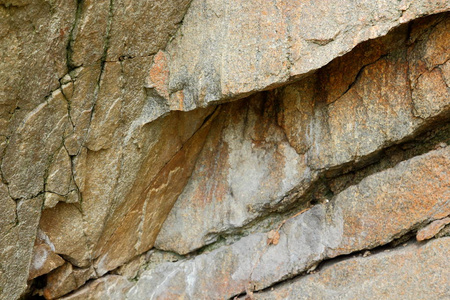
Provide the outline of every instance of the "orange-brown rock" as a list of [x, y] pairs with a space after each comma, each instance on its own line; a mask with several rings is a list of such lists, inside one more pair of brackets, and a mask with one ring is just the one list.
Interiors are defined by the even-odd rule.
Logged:
[[422, 241], [427, 240], [432, 238], [437, 234], [448, 224], [450, 224], [450, 218], [448, 217], [440, 220], [436, 220], [431, 223], [418, 231], [416, 237], [417, 241]]
[[[0, 0], [0, 299], [17, 299], [43, 295], [47, 298], [110, 299], [161, 297], [222, 298], [267, 286], [291, 276], [312, 269], [324, 259], [404, 240], [425, 225], [448, 216], [447, 151], [449, 142], [449, 85], [450, 81], [448, 1], [423, 0], [297, 1], [142, 0], [91, 1]], [[422, 231], [428, 239], [437, 231], [432, 226]], [[217, 286], [210, 285], [210, 276], [220, 280]], [[447, 228], [434, 236], [446, 236]], [[267, 242], [267, 231], [274, 235]]]
[[152, 247], [159, 231], [168, 213], [181, 192], [191, 174], [194, 163], [200, 151], [203, 147], [204, 142], [216, 113], [213, 113], [203, 125], [183, 144], [181, 149], [160, 169], [153, 180], [141, 188], [141, 194], [136, 203], [124, 216], [122, 220], [116, 227], [116, 229], [108, 239], [97, 260], [96, 265], [97, 272], [102, 274], [122, 264], [131, 258], [148, 250]]
[[62, 259], [59, 255], [55, 254], [50, 246], [46, 244], [39, 244], [34, 246], [33, 253], [33, 257], [31, 262], [28, 280], [30, 280], [42, 275], [46, 274], [65, 263], [64, 259]]
[[[167, 68], [167, 59], [166, 55], [163, 51], [159, 51], [154, 57], [154, 60], [147, 79], [147, 88], [155, 88], [158, 94], [162, 97], [166, 99], [169, 97], [168, 88], [169, 72]], [[172, 110], [176, 110], [176, 107], [173, 107]]]
[[[212, 298], [231, 297], [245, 291], [249, 283], [258, 290], [268, 287], [277, 282], [304, 272], [326, 259], [384, 245], [412, 230], [419, 224], [430, 219], [439, 219], [450, 213], [450, 200], [448, 193], [450, 186], [450, 147], [445, 147], [400, 163], [393, 168], [368, 176], [358, 184], [350, 187], [337, 195], [326, 204], [319, 204], [301, 214], [286, 221], [281, 230], [278, 245], [267, 245], [267, 235], [260, 233], [251, 234], [234, 243], [183, 261], [164, 263], [144, 273], [134, 287], [129, 290], [128, 297], [139, 299], [151, 293], [153, 297], [192, 298], [201, 298], [207, 296]], [[217, 278], [213, 282], [207, 278]]]
[[[274, 207], [280, 207], [291, 201], [287, 195], [295, 195], [290, 199], [307, 198], [305, 194], [318, 178], [332, 170], [340, 170], [360, 164], [365, 164], [378, 152], [413, 135], [435, 120], [444, 119], [448, 116], [450, 93], [445, 80], [446, 71], [441, 64], [448, 55], [447, 48], [449, 19], [442, 17], [423, 23], [412, 23], [409, 27], [403, 26], [380, 39], [361, 44], [348, 55], [338, 58], [315, 74], [288, 86], [224, 106], [223, 117], [218, 118], [206, 143], [205, 150], [201, 153], [192, 177], [177, 201], [158, 237], [156, 243], [157, 248], [185, 254], [214, 242], [224, 235], [251, 222]], [[412, 85], [409, 70], [428, 57], [424, 48], [438, 58], [429, 62], [430, 73], [443, 74], [433, 78], [425, 86], [434, 93], [423, 92], [430, 96], [428, 103], [422, 103], [430, 112], [418, 119], [415, 111], [421, 101], [412, 91], [420, 89]], [[439, 39], [435, 40], [421, 39], [408, 44], [408, 30]], [[203, 216], [216, 216], [209, 219]]]
[[92, 268], [78, 269], [74, 268], [70, 263], [65, 263], [64, 265], [55, 270], [48, 274], [47, 278], [47, 282], [45, 287], [42, 292], [42, 293], [46, 299], [54, 299], [64, 295], [76, 289], [81, 286], [89, 279], [95, 276], [95, 272]]

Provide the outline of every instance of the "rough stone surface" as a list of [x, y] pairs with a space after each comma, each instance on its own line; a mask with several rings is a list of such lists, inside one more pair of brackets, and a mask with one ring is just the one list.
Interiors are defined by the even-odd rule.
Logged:
[[[12, 211], [13, 218], [9, 224], [2, 224], [0, 239], [0, 297], [3, 299], [17, 299], [25, 289], [28, 277], [29, 269], [33, 253], [33, 247], [36, 236], [37, 226], [41, 212], [40, 210], [42, 206], [43, 200], [43, 196], [39, 196], [28, 200], [21, 200], [13, 204]], [[11, 199], [7, 197], [1, 197], [2, 204]]]
[[103, 299], [118, 300], [122, 300], [127, 291], [131, 287], [131, 283], [122, 277], [114, 275], [107, 275], [107, 276], [92, 282], [88, 284], [86, 288], [80, 290], [68, 296], [59, 298], [59, 299], [64, 300], [92, 300]]
[[[28, 113], [21, 124], [15, 131], [9, 141], [8, 146], [5, 150], [1, 166], [4, 178], [8, 184], [11, 196], [15, 199], [25, 198], [26, 199], [35, 196], [44, 189], [45, 170], [49, 168], [49, 162], [53, 155], [57, 155], [57, 151], [62, 146], [64, 133], [68, 125], [67, 107], [67, 103], [63, 95], [60, 90], [56, 90], [47, 100]], [[42, 132], [46, 135], [41, 136]]]
[[[222, 298], [261, 288], [308, 270], [322, 260], [407, 239], [418, 232], [426, 238], [446, 236], [449, 228], [432, 222], [448, 217], [449, 85], [450, 81], [448, 1], [324, 1], [230, 1], [208, 0], [114, 1], [0, 0], [0, 299], [33, 298], [118, 299], [148, 296]], [[207, 280], [212, 276], [223, 279], [218, 287]]]
[[[89, 257], [86, 250], [87, 246], [86, 237], [84, 233], [84, 225], [82, 213], [80, 211], [75, 205], [60, 202], [53, 208], [44, 210], [41, 217], [39, 227], [43, 234], [47, 236], [50, 244], [54, 247], [54, 252], [60, 255], [63, 255], [75, 265], [81, 267], [86, 267], [89, 262]], [[79, 230], [72, 230], [73, 227]]]
[[83, 285], [88, 279], [95, 276], [95, 273], [93, 269], [74, 269], [70, 263], [65, 263], [64, 265], [53, 271], [48, 274], [45, 288], [43, 290], [43, 294], [46, 299], [53, 299], [59, 297], [72, 291]]
[[450, 271], [446, 264], [450, 253], [450, 238], [441, 238], [430, 242], [424, 245], [413, 244], [390, 251], [385, 251], [372, 256], [352, 258], [332, 265], [325, 266], [318, 273], [306, 276], [279, 286], [270, 291], [254, 294], [254, 299], [364, 299], [444, 299], [450, 296], [450, 289], [448, 282]]
[[65, 263], [64, 259], [62, 259], [59, 255], [55, 254], [50, 246], [46, 244], [39, 244], [34, 246], [33, 252], [33, 256], [30, 267], [29, 276], [28, 281], [42, 275], [46, 274]]
[[260, 95], [245, 102], [237, 102], [222, 106], [219, 116], [215, 119], [210, 133], [190, 179], [176, 203], [156, 241], [157, 248], [184, 254], [219, 239], [217, 234], [233, 228], [239, 228], [248, 223], [270, 207], [281, 201], [284, 195], [294, 190], [301, 194], [316, 176], [307, 166], [306, 157], [297, 154], [286, 138], [284, 132], [276, 123], [277, 103], [274, 98]]
[[[172, 158], [167, 162], [154, 179], [143, 190], [140, 196], [140, 201], [126, 214], [114, 233], [112, 235], [105, 246], [104, 254], [100, 255], [96, 264], [97, 272], [104, 273], [122, 264], [131, 258], [150, 249], [153, 245], [161, 226], [166, 217], [190, 176], [195, 162], [199, 152], [202, 148], [204, 140], [210, 129], [211, 122], [214, 118], [214, 114], [204, 123]], [[134, 233], [138, 230], [138, 234]]]
[[269, 3], [262, 1], [233, 1], [199, 0], [193, 2], [177, 35], [167, 46], [166, 50], [170, 59], [168, 65], [170, 76], [169, 84], [170, 102], [181, 98], [183, 102], [182, 109], [187, 110], [213, 102], [276, 86], [293, 78], [304, 75], [325, 65], [333, 59], [346, 53], [358, 44], [366, 40], [385, 35], [390, 29], [430, 12], [447, 11], [450, 6], [449, 1], [357, 1], [323, 1], [319, 4], [312, 1], [273, 1]]
[[[450, 213], [450, 173], [450, 146], [401, 163], [391, 169], [369, 176], [358, 184], [345, 190], [325, 205], [317, 205], [304, 213], [287, 221], [280, 231], [280, 239], [278, 245], [267, 245], [267, 236], [261, 232], [243, 238], [231, 245], [222, 247], [206, 254], [197, 256], [193, 259], [171, 263], [164, 263], [144, 274], [126, 296], [130, 299], [153, 298], [186, 298], [193, 299], [207, 296], [213, 298], [231, 297], [242, 293], [250, 283], [255, 289], [262, 289], [288, 277], [304, 272], [324, 259], [346, 254], [383, 245], [411, 230], [424, 221], [442, 218]], [[212, 282], [207, 278], [216, 278]]]
[[436, 235], [448, 224], [450, 224], [450, 218], [448, 217], [443, 219], [433, 221], [432, 223], [418, 231], [418, 232], [416, 236], [417, 241], [422, 241], [433, 238]]
[[[308, 187], [328, 169], [359, 161], [392, 143], [397, 142], [412, 134], [434, 118], [442, 117], [449, 113], [450, 91], [442, 77], [432, 77], [425, 87], [435, 92], [433, 100], [424, 104], [431, 112], [418, 119], [415, 112], [420, 102], [414, 92], [420, 89], [409, 84], [414, 73], [409, 71], [429, 59], [425, 49], [441, 59], [430, 61], [428, 69], [423, 70], [422, 77], [437, 73], [447, 74], [441, 68], [442, 62], [449, 59], [448, 46], [450, 21], [443, 18], [432, 27], [420, 29], [423, 35], [436, 36], [438, 40], [421, 39], [409, 44], [407, 28], [403, 27], [383, 38], [359, 46], [348, 56], [337, 59], [316, 74], [287, 87], [270, 92], [264, 96], [260, 94], [242, 103], [230, 103], [222, 112], [226, 117], [218, 118], [199, 160], [190, 181], [177, 201], [156, 241], [157, 248], [185, 254], [215, 241], [223, 235], [252, 221], [263, 211], [278, 204], [289, 193], [304, 194]], [[412, 24], [410, 30], [414, 30], [421, 25]], [[234, 214], [226, 214], [232, 210]]]

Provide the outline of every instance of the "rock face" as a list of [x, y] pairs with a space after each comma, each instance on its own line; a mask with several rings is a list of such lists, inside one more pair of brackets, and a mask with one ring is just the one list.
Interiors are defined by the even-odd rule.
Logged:
[[[399, 164], [395, 167], [367, 177], [358, 184], [350, 187], [340, 193], [329, 203], [316, 205], [307, 211], [288, 220], [280, 230], [280, 239], [277, 245], [268, 245], [266, 233], [255, 233], [242, 238], [231, 245], [222, 247], [194, 258], [173, 263], [166, 263], [144, 273], [128, 294], [128, 299], [140, 299], [151, 294], [156, 298], [185, 297], [193, 299], [209, 296], [213, 298], [229, 298], [242, 292], [249, 283], [258, 290], [268, 287], [287, 276], [291, 277], [306, 271], [312, 266], [326, 259], [386, 244], [421, 223], [446, 216], [450, 214], [450, 204], [448, 194], [450, 187], [450, 146], [406, 161]], [[400, 187], [404, 190], [397, 190], [393, 187]], [[207, 278], [217, 279], [212, 281]]]
[[[427, 298], [443, 299], [450, 294], [448, 279], [450, 272], [446, 264], [446, 259], [450, 254], [449, 249], [450, 238], [446, 237], [423, 245], [412, 244], [389, 252], [384, 252], [366, 258], [360, 257], [352, 258], [332, 265], [326, 266], [319, 272], [276, 288], [271, 291], [255, 294], [254, 299], [350, 299], [356, 298], [369, 299], [391, 298], [396, 299], [416, 299], [423, 295]], [[425, 277], [433, 280], [421, 280]]]
[[[447, 34], [446, 38], [440, 37], [436, 48], [427, 46], [431, 41], [417, 41], [413, 35], [408, 37], [408, 28], [402, 27], [384, 38], [360, 45], [348, 56], [337, 59], [315, 74], [292, 85], [252, 97], [248, 100], [230, 104], [228, 121], [216, 120], [224, 125], [213, 126], [221, 132], [211, 135], [187, 186], [179, 198], [156, 242], [158, 248], [185, 254], [216, 240], [219, 235], [247, 224], [259, 216], [262, 211], [301, 197], [320, 176], [324, 176], [328, 170], [359, 162], [379, 150], [412, 135], [430, 119], [448, 114], [449, 91], [444, 78], [438, 66], [447, 61], [449, 57], [439, 59], [441, 54], [436, 54], [433, 62], [428, 62], [430, 71], [418, 70], [418, 65], [426, 64], [431, 57], [423, 50], [433, 48], [447, 52], [450, 23], [446, 21], [432, 29], [433, 34]], [[430, 77], [427, 85], [434, 94], [433, 101], [429, 102], [419, 95], [426, 94], [418, 84], [409, 84], [418, 80]], [[417, 116], [419, 110], [426, 107], [431, 113], [424, 117]], [[285, 199], [287, 194], [297, 194], [291, 199]], [[216, 217], [204, 219], [204, 215]], [[233, 214], [226, 213], [233, 209]]]
[[271, 1], [178, 0], [174, 1], [0, 1], [0, 191], [0, 299], [43, 297], [47, 299], [219, 299], [239, 297], [254, 299], [311, 299], [450, 298], [448, 267], [450, 222], [450, 22], [448, 1]]

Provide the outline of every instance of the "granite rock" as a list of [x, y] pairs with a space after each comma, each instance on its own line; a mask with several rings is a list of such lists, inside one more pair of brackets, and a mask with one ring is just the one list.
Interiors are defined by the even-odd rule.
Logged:
[[[363, 163], [380, 150], [401, 141], [449, 114], [449, 90], [442, 76], [434, 77], [427, 82], [426, 87], [434, 93], [424, 92], [432, 100], [422, 104], [430, 113], [419, 118], [415, 115], [419, 101], [413, 92], [420, 89], [410, 85], [412, 73], [408, 71], [428, 59], [429, 70], [422, 74], [447, 74], [441, 67], [448, 54], [447, 48], [449, 19], [442, 18], [428, 25], [412, 23], [409, 30], [425, 36], [440, 38], [432, 42], [425, 38], [408, 44], [408, 27], [401, 27], [383, 38], [359, 45], [351, 53], [335, 60], [315, 74], [294, 84], [226, 105], [216, 122], [191, 178], [167, 219], [156, 241], [156, 248], [186, 254], [216, 241], [222, 236], [236, 231], [274, 208], [286, 205], [290, 195], [296, 195], [293, 199], [304, 197], [316, 180], [331, 170], [343, 172], [344, 167]], [[424, 49], [441, 59], [430, 60]]]
[[246, 1], [236, 0], [227, 2], [218, 0], [194, 0], [185, 16], [185, 20], [174, 38], [166, 47], [167, 54], [170, 58], [168, 64], [170, 76], [169, 83], [170, 102], [180, 99], [184, 103], [180, 109], [188, 110], [214, 102], [244, 96], [249, 93], [275, 87], [292, 79], [301, 77], [328, 64], [331, 60], [348, 52], [361, 42], [385, 35], [390, 30], [400, 25], [431, 12], [435, 13], [449, 10], [448, 1], [368, 1], [326, 1], [319, 4], [309, 1], [274, 1], [269, 3], [262, 1]]
[[[151, 299], [164, 298], [182, 298], [193, 299], [205, 297], [214, 298], [230, 298], [243, 292], [250, 286], [258, 290], [271, 286], [275, 283], [305, 272], [324, 260], [362, 250], [374, 248], [384, 245], [414, 229], [420, 224], [429, 220], [439, 219], [450, 214], [450, 200], [448, 193], [450, 186], [450, 146], [403, 162], [394, 167], [367, 177], [358, 184], [350, 187], [339, 194], [327, 204], [317, 205], [305, 212], [288, 220], [281, 229], [279, 243], [275, 245], [267, 245], [267, 234], [257, 233], [242, 238], [233, 244], [219, 248], [211, 252], [199, 255], [191, 259], [170, 263], [165, 263], [143, 274], [126, 296], [130, 299], [138, 299], [147, 297]], [[216, 278], [212, 282], [207, 278]]]
[[[354, 299], [401, 299], [410, 299], [431, 298], [440, 299], [448, 297], [450, 293], [448, 284], [449, 270], [446, 266], [446, 259], [450, 254], [450, 237], [430, 241], [424, 245], [413, 244], [389, 251], [385, 251], [369, 257], [356, 257], [329, 265], [324, 265], [320, 272], [302, 277], [282, 285], [271, 291], [253, 294], [254, 299]], [[424, 275], [429, 280], [422, 280]]]
[[[314, 267], [320, 261], [408, 238], [426, 225], [448, 216], [448, 155], [449, 85], [450, 79], [448, 1], [324, 1], [231, 1], [205, 0], [148, 1], [0, 0], [0, 299], [17, 299], [42, 295], [49, 299], [64, 297], [75, 299], [123, 298], [151, 294], [163, 296], [222, 298], [265, 287]], [[223, 280], [219, 286], [212, 286], [202, 272]], [[367, 169], [387, 155], [383, 168]], [[160, 288], [147, 287], [145, 282], [160, 283]], [[424, 135], [434, 141], [420, 145]], [[426, 238], [437, 231], [430, 226]], [[447, 234], [448, 225], [436, 237]], [[268, 243], [266, 232], [273, 232]]]

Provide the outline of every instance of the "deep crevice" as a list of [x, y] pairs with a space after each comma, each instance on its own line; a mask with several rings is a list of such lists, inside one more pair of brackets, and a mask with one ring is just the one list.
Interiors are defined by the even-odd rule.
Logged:
[[75, 31], [80, 19], [82, 11], [82, 5], [84, 1], [85, 0], [77, 0], [75, 15], [73, 25], [70, 31], [67, 45], [66, 50], [66, 61], [68, 72], [69, 73], [78, 67], [80, 67], [74, 64], [72, 58], [73, 54], [74, 32]]

